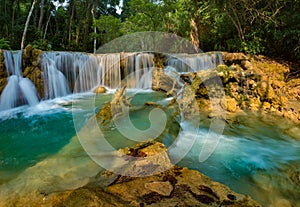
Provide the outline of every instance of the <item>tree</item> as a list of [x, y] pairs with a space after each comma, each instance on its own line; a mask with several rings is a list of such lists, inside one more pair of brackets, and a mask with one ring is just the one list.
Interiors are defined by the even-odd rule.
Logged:
[[24, 47], [25, 39], [26, 39], [26, 35], [30, 19], [31, 16], [35, 5], [37, 1], [38, 0], [33, 0], [33, 2], [30, 10], [28, 14], [24, 29], [24, 31], [22, 36], [21, 47], [21, 51]]
[[121, 25], [121, 20], [111, 15], [106, 15], [108, 16], [101, 16], [99, 19], [95, 20], [95, 25], [98, 29], [100, 34], [96, 35], [100, 38], [101, 44], [104, 44], [122, 35], [121, 30], [122, 23]]

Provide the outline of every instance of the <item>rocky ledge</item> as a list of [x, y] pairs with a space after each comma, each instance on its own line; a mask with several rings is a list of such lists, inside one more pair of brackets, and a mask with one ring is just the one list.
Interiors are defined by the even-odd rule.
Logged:
[[49, 195], [45, 195], [42, 199], [45, 206], [73, 206], [131, 206], [232, 206], [237, 206], [250, 207], [259, 206], [261, 205], [248, 196], [236, 193], [226, 186], [217, 182], [212, 181], [210, 178], [194, 170], [172, 166], [168, 156], [166, 147], [162, 143], [152, 141], [147, 143], [139, 144], [131, 148], [120, 150], [129, 155], [142, 158], [155, 156], [157, 153], [164, 158], [154, 160], [143, 166], [146, 170], [158, 165], [163, 169], [166, 167], [170, 169], [157, 174], [145, 177], [130, 177], [118, 175], [107, 171], [103, 172], [96, 176], [95, 180], [88, 185], [75, 190], [63, 192], [53, 193]]
[[[221, 108], [229, 114], [241, 112], [257, 112], [261, 115], [266, 114], [276, 114], [283, 117], [286, 117], [299, 124], [300, 119], [300, 78], [293, 75], [292, 69], [290, 65], [285, 63], [281, 63], [263, 56], [250, 56], [240, 53], [230, 53], [222, 52], [222, 58], [224, 63], [214, 68], [207, 70], [202, 70], [199, 68], [198, 72], [192, 72], [179, 75], [174, 78], [167, 77], [161, 69], [161, 64], [157, 61], [156, 67], [153, 71], [153, 90], [165, 91], [169, 95], [177, 94], [180, 90], [179, 83], [183, 83], [185, 88], [189, 88], [193, 90], [193, 95], [198, 103], [199, 109], [205, 112], [209, 111], [214, 112], [213, 105], [214, 100], [218, 100], [219, 109]], [[212, 117], [217, 114], [211, 114]]]

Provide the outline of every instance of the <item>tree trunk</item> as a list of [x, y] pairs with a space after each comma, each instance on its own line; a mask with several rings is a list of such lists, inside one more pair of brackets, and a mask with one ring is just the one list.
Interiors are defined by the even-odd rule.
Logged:
[[196, 51], [199, 51], [199, 43], [200, 45], [199, 36], [198, 27], [194, 19], [195, 18], [191, 18], [190, 22], [191, 26], [191, 29], [190, 36], [192, 44], [193, 44]]
[[47, 31], [48, 27], [51, 17], [51, 12], [50, 12], [47, 22], [45, 28], [43, 39], [45, 40], [46, 38]]
[[32, 4], [31, 8], [27, 17], [26, 23], [25, 24], [24, 31], [22, 37], [21, 46], [21, 50], [23, 50], [26, 37], [26, 35], [28, 27], [30, 21], [30, 17], [31, 17], [34, 7], [37, 1], [38, 0], [34, 0]]
[[38, 31], [41, 31], [42, 23], [44, 15], [44, 0], [41, 0], [40, 7], [40, 16], [38, 26]]
[[72, 26], [74, 14], [75, 4], [75, 2], [72, 2], [71, 15], [70, 16], [69, 23], [68, 42], [70, 45], [72, 33]]
[[[96, 37], [97, 29], [95, 24], [94, 29], [94, 34], [95, 32], [94, 36], [95, 34], [94, 41], [94, 50], [93, 50], [95, 55], [96, 51], [97, 40]], [[94, 9], [94, 5], [91, 11], [93, 18], [93, 23], [95, 20]]]

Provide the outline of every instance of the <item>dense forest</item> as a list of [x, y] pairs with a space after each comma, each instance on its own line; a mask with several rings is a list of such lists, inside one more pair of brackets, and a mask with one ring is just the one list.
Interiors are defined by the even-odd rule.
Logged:
[[[22, 36], [26, 35], [25, 45], [30, 44], [34, 47], [44, 50], [60, 50], [93, 52], [97, 48], [113, 39], [123, 35], [141, 31], [159, 31], [173, 33], [189, 40], [204, 51], [219, 50], [234, 52], [240, 51], [249, 54], [262, 54], [270, 56], [299, 61], [300, 57], [300, 0], [190, 0], [122, 0], [77, 0], [0, 0], [0, 49], [21, 49]], [[25, 25], [28, 19], [28, 30], [24, 32]]]

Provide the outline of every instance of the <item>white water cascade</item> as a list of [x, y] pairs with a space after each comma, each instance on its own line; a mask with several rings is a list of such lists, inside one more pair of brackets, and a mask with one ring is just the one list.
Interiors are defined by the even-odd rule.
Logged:
[[177, 72], [189, 72], [193, 71], [195, 72], [201, 70], [205, 70], [212, 69], [216, 68], [219, 64], [223, 64], [222, 56], [221, 52], [212, 52], [208, 53], [188, 54], [169, 54], [167, 58], [168, 58], [167, 62], [168, 66], [170, 66], [174, 68], [176, 68]]
[[22, 62], [22, 51], [17, 51], [13, 52], [9, 51], [4, 51], [4, 56], [5, 64], [8, 75], [8, 81], [1, 95], [0, 100], [0, 111], [10, 109], [22, 105], [27, 104], [31, 106], [36, 105], [39, 101], [37, 95], [36, 89], [33, 83], [29, 79], [22, 76], [21, 66]]
[[[44, 52], [41, 57], [42, 81], [44, 88], [44, 94], [43, 99], [52, 99], [65, 96], [72, 93], [80, 93], [92, 91], [99, 86], [103, 86], [114, 89], [124, 85], [128, 88], [145, 89], [151, 89], [152, 85], [152, 72], [154, 65], [154, 53], [120, 53], [98, 54], [91, 54], [76, 52]], [[21, 105], [28, 104], [32, 106], [39, 102], [36, 90], [32, 82], [28, 79], [22, 77], [21, 65], [22, 63], [22, 51], [12, 52], [8, 51], [4, 51], [5, 63], [8, 75], [8, 82], [2, 93], [0, 101], [0, 110], [6, 110]], [[166, 72], [170, 71], [181, 73], [202, 70], [212, 69], [223, 63], [221, 52], [210, 52], [212, 53], [188, 54], [170, 54], [166, 55], [167, 59], [166, 66]]]
[[[64, 52], [45, 52], [42, 56], [42, 62], [43, 78], [45, 85], [45, 99], [50, 99], [69, 94], [72, 90], [75, 93], [80, 93], [90, 91], [100, 85], [113, 89], [125, 84], [126, 84], [128, 88], [151, 88], [152, 82], [153, 54], [147, 53], [127, 53], [123, 54], [119, 53], [103, 54], [91, 54]], [[125, 68], [121, 72], [121, 62], [122, 57], [125, 58]]]

